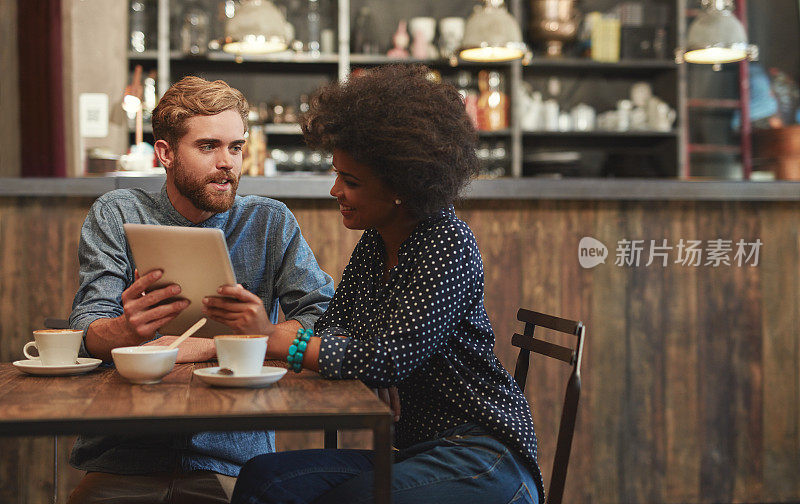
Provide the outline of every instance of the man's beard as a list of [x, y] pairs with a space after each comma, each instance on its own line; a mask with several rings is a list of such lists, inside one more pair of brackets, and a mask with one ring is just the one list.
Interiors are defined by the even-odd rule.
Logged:
[[[232, 172], [227, 170], [207, 177], [202, 180], [192, 178], [188, 170], [184, 169], [177, 155], [173, 162], [174, 183], [179, 193], [186, 198], [197, 208], [204, 211], [219, 213], [229, 210], [233, 204], [238, 187], [239, 179]], [[228, 177], [232, 191], [222, 194], [210, 192], [208, 184], [219, 180], [222, 175]]]

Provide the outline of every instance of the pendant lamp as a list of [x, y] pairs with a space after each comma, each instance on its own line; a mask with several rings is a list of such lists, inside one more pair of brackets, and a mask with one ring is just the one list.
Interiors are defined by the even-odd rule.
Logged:
[[226, 35], [222, 45], [223, 51], [239, 55], [247, 55], [271, 53], [283, 51], [288, 48], [291, 30], [291, 26], [287, 22], [280, 10], [271, 2], [267, 0], [243, 0], [240, 5], [236, 6], [233, 17], [227, 20], [225, 31]]
[[732, 11], [732, 0], [703, 0], [703, 8], [701, 12], [693, 21], [688, 30], [686, 47], [683, 55], [683, 60], [690, 63], [705, 64], [711, 64], [718, 68], [721, 64], [741, 61], [746, 59], [751, 61], [757, 59], [758, 50], [755, 45], [749, 44], [745, 28]]
[[476, 6], [474, 12], [466, 21], [462, 46], [459, 56], [462, 60], [485, 62], [508, 61], [525, 57], [528, 51], [527, 47], [523, 41], [520, 27], [517, 21], [504, 6], [503, 0], [485, 0], [484, 6]]

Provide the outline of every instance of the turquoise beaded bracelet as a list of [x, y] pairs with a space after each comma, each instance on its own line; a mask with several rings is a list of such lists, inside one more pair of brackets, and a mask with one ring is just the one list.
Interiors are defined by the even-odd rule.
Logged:
[[287, 359], [291, 369], [295, 372], [299, 373], [302, 369], [302, 360], [309, 341], [313, 334], [313, 329], [298, 329], [297, 333], [297, 337], [293, 340], [292, 344], [289, 348]]

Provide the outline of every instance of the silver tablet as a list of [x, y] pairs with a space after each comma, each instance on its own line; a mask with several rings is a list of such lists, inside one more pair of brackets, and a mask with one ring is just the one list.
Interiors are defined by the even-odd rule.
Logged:
[[[218, 296], [217, 289], [223, 285], [235, 285], [236, 282], [223, 232], [218, 229], [212, 229], [171, 226], [135, 224], [123, 224], [135, 265], [141, 276], [155, 269], [163, 269], [163, 276], [153, 288], [157, 288], [174, 283], [180, 285], [181, 291], [180, 297], [190, 300], [190, 305], [173, 320], [157, 331], [164, 335], [179, 335], [204, 316], [202, 312], [202, 298], [210, 296]], [[193, 336], [200, 337], [212, 337], [219, 334], [231, 334], [234, 330], [224, 324], [210, 320]]]

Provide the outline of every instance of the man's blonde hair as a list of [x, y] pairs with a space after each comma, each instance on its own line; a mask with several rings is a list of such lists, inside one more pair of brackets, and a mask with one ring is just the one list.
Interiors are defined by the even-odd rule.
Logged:
[[152, 114], [152, 126], [155, 140], [164, 139], [172, 148], [176, 148], [180, 139], [186, 132], [186, 121], [193, 116], [202, 115], [214, 115], [229, 110], [234, 110], [239, 113], [243, 121], [244, 131], [248, 128], [248, 103], [242, 93], [221, 80], [211, 82], [195, 76], [186, 76], [171, 86], [161, 99]]

